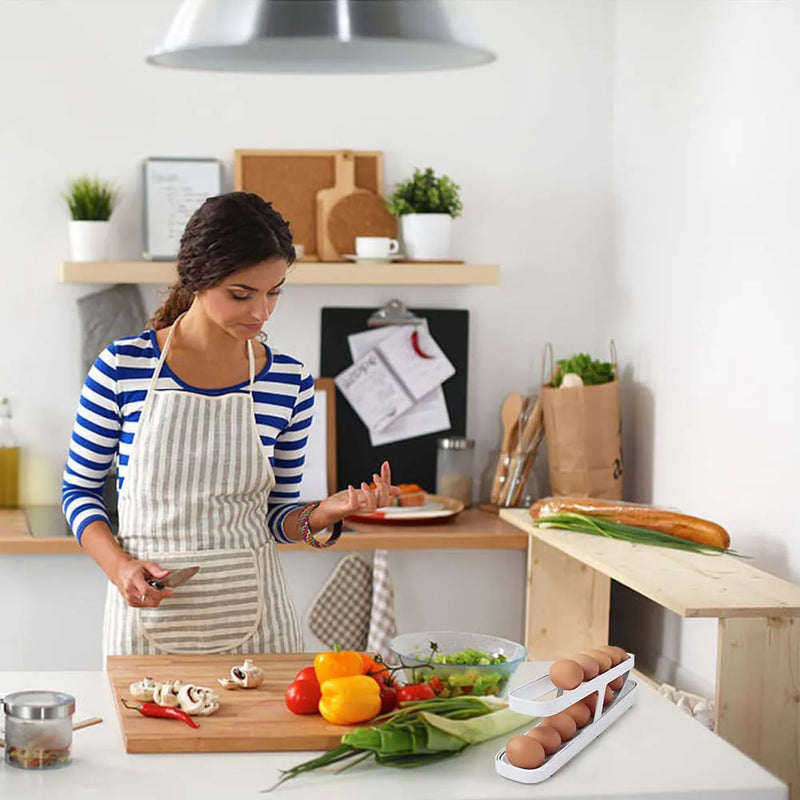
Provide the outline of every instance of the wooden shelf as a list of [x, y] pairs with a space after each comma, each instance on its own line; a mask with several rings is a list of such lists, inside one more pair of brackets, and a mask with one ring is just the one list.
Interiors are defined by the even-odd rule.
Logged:
[[[499, 285], [499, 266], [435, 262], [397, 262], [390, 264], [357, 264], [349, 262], [331, 262], [299, 261], [289, 270], [287, 282], [291, 284], [324, 285]], [[131, 262], [62, 262], [60, 280], [65, 283], [120, 284], [171, 284], [176, 278], [176, 262], [152, 261], [135, 261]]]
[[[528, 541], [527, 534], [497, 516], [473, 508], [465, 510], [452, 519], [440, 524], [423, 524], [415, 526], [394, 526], [382, 524], [347, 523], [353, 530], [345, 532], [336, 545], [336, 550], [361, 551], [377, 549], [399, 550], [420, 549], [447, 549], [526, 550]], [[52, 537], [45, 535], [33, 536], [23, 509], [0, 509], [0, 554], [57, 554], [85, 552], [74, 537], [54, 532]], [[279, 549], [312, 551], [303, 543], [278, 545]]]

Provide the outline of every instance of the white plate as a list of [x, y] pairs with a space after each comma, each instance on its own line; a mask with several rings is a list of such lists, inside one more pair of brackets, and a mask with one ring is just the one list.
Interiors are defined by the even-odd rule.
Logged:
[[390, 263], [394, 261], [402, 260], [405, 258], [404, 254], [397, 253], [387, 256], [360, 256], [353, 254], [343, 254], [344, 259], [358, 263]]
[[426, 522], [441, 521], [456, 516], [464, 507], [463, 503], [452, 498], [442, 496], [427, 494], [425, 502], [422, 506], [393, 506], [382, 508], [373, 513], [352, 515], [347, 518], [357, 522], [387, 524], [412, 524]]

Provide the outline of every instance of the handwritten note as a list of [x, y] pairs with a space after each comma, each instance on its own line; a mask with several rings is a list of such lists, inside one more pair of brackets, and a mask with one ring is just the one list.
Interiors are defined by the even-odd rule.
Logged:
[[[451, 425], [443, 389], [439, 386], [415, 403], [412, 407], [381, 430], [369, 430], [372, 447], [421, 436], [449, 429]], [[352, 359], [356, 361], [378, 345], [381, 341], [395, 334], [397, 328], [386, 326], [348, 335], [348, 343]], [[419, 327], [427, 329], [427, 321]]]
[[177, 256], [181, 235], [191, 215], [208, 197], [219, 194], [221, 190], [221, 165], [219, 161], [208, 159], [173, 159], [151, 158], [144, 161], [145, 237], [144, 256], [150, 259], [173, 259]]

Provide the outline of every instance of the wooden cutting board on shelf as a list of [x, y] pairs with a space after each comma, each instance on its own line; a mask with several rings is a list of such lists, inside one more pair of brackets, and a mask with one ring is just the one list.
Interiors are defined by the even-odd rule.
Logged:
[[[331, 236], [332, 230], [340, 245], [347, 244], [355, 238], [352, 231], [357, 229], [357, 220], [361, 215], [372, 217], [378, 207], [382, 207], [383, 203], [379, 195], [356, 186], [355, 177], [355, 154], [351, 151], [336, 152], [335, 161], [335, 182], [333, 186], [319, 191], [316, 196], [317, 200], [316, 220], [317, 226], [317, 254], [320, 261], [335, 261], [340, 259], [345, 252], [353, 253], [354, 250], [342, 251], [337, 248]], [[334, 224], [333, 230], [330, 225], [332, 220]], [[344, 238], [338, 234], [345, 233]]]
[[[313, 653], [295, 654], [256, 654], [247, 656], [264, 669], [267, 676], [261, 686], [251, 689], [223, 690], [217, 678], [229, 677], [231, 668], [242, 663], [244, 655], [133, 656], [108, 656], [107, 672], [114, 696], [127, 753], [140, 753], [309, 751], [328, 750], [339, 745], [343, 734], [354, 728], [329, 724], [318, 715], [295, 715], [285, 707], [284, 692], [299, 670], [313, 662]], [[124, 708], [119, 698], [131, 701], [130, 684], [147, 676], [156, 681], [178, 680], [194, 683], [218, 690], [221, 708], [209, 717], [194, 717], [200, 727], [196, 730], [179, 721], [143, 717], [139, 712]]]
[[371, 236], [397, 238], [398, 232], [398, 219], [388, 211], [382, 198], [373, 192], [358, 192], [350, 195], [338, 201], [328, 215], [328, 235], [334, 249], [340, 256], [355, 253], [355, 237], [360, 236]]

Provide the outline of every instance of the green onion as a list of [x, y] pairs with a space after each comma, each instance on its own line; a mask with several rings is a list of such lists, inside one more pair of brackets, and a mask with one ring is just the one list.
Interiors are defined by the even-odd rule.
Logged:
[[504, 734], [534, 722], [529, 716], [512, 711], [504, 701], [494, 697], [478, 697], [465, 695], [452, 698], [439, 698], [407, 704], [398, 710], [376, 718], [371, 726], [357, 728], [343, 735], [341, 745], [317, 757], [282, 772], [280, 779], [271, 787], [263, 791], [268, 792], [293, 777], [323, 767], [344, 762], [338, 771], [342, 771], [371, 756], [380, 764], [397, 767], [416, 767], [451, 757], [469, 746]]
[[652, 530], [629, 525], [608, 519], [570, 512], [565, 512], [531, 520], [534, 525], [540, 527], [552, 527], [627, 541], [633, 543], [664, 547], [709, 555], [720, 555], [725, 554], [743, 558], [747, 557], [731, 549], [704, 544]]

